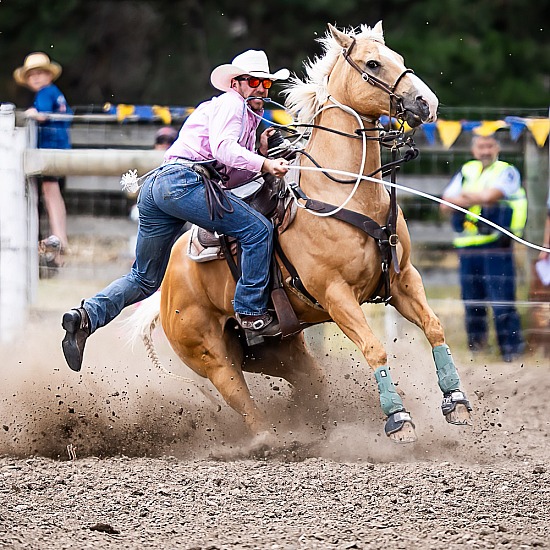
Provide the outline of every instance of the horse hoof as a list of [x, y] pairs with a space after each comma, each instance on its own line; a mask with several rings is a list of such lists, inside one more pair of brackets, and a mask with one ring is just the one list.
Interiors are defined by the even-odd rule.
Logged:
[[457, 404], [454, 409], [454, 410], [447, 414], [445, 417], [448, 423], [455, 425], [472, 425], [471, 415], [466, 405], [462, 404]]
[[444, 398], [441, 406], [443, 415], [444, 415], [448, 423], [455, 425], [472, 425], [471, 417], [470, 413], [472, 408], [468, 400], [463, 392], [459, 390], [458, 390], [444, 394]]
[[403, 444], [415, 442], [417, 438], [415, 431], [415, 426], [408, 412], [404, 411], [400, 411], [395, 413], [394, 413], [388, 417], [385, 427], [385, 433], [393, 442]]
[[414, 425], [408, 422], [405, 422], [402, 427], [399, 431], [388, 435], [391, 440], [396, 443], [403, 444], [413, 443], [413, 442], [417, 441], [417, 438], [415, 430]]
[[249, 443], [246, 449], [249, 454], [257, 458], [266, 458], [278, 445], [278, 439], [274, 434], [267, 430], [265, 430], [256, 434]]

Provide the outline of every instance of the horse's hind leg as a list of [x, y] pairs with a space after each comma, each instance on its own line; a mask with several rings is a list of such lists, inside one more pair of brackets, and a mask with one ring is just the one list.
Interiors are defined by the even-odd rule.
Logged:
[[358, 347], [373, 370], [378, 385], [381, 407], [387, 418], [385, 429], [386, 435], [396, 442], [405, 443], [416, 441], [416, 436], [412, 420], [409, 414], [405, 409], [402, 399], [393, 383], [387, 363], [387, 354], [380, 341], [375, 337], [366, 320], [363, 311], [357, 301], [350, 288], [344, 285], [335, 285], [327, 292], [325, 306], [330, 315], [342, 330]]
[[209, 315], [200, 309], [189, 307], [184, 314], [170, 319], [163, 318], [163, 328], [174, 350], [183, 362], [200, 375], [208, 378], [216, 388], [229, 406], [241, 415], [251, 432], [255, 435], [267, 440], [272, 431], [264, 415], [257, 407], [251, 395], [241, 369], [243, 355], [241, 347], [235, 334], [230, 330], [223, 331], [221, 321], [213, 315]]
[[443, 394], [442, 411], [448, 422], [452, 424], [462, 425], [471, 423], [470, 412], [472, 408], [467, 398], [460, 388], [460, 379], [449, 348], [445, 341], [444, 331], [439, 320], [427, 302], [424, 287], [420, 276], [416, 268], [409, 264], [392, 283], [392, 299], [390, 303], [407, 319], [422, 329], [431, 345], [438, 379], [439, 386]]

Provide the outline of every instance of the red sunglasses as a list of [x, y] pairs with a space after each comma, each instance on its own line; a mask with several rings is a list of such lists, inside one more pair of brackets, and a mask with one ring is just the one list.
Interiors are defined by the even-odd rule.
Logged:
[[273, 83], [272, 79], [263, 79], [256, 77], [251, 76], [247, 77], [241, 77], [235, 77], [235, 81], [246, 81], [251, 88], [258, 88], [261, 83], [266, 90], [272, 87]]

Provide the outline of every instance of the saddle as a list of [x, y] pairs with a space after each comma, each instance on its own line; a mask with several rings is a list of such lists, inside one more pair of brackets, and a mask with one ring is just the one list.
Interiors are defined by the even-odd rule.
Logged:
[[[273, 223], [278, 235], [285, 231], [291, 224], [295, 216], [297, 208], [285, 179], [277, 178], [269, 174], [265, 174], [237, 188], [226, 191], [233, 193], [262, 214]], [[197, 262], [205, 262], [222, 259], [227, 261], [235, 281], [240, 278], [239, 246], [236, 238], [211, 232], [203, 228], [193, 225], [190, 231], [190, 236], [187, 253], [190, 259]], [[291, 306], [283, 287], [282, 276], [275, 256], [271, 262], [272, 268], [271, 287], [271, 297], [281, 328], [283, 338], [301, 331], [304, 327], [299, 321]], [[290, 171], [285, 178], [294, 177], [298, 174], [298, 170]]]
[[[294, 219], [297, 209], [294, 197], [305, 201], [304, 207], [309, 210], [331, 215], [335, 219], [340, 220], [357, 228], [375, 240], [379, 248], [381, 265], [381, 274], [376, 288], [372, 295], [366, 302], [388, 304], [392, 297], [390, 291], [390, 267], [393, 263], [394, 272], [399, 273], [399, 262], [396, 251], [399, 240], [396, 230], [398, 211], [394, 186], [389, 192], [390, 198], [390, 207], [386, 224], [381, 226], [375, 220], [364, 214], [346, 209], [339, 209], [334, 205], [309, 198], [299, 187], [299, 171], [291, 168], [283, 180], [270, 175], [266, 175], [231, 191], [272, 221], [276, 231], [274, 235], [274, 253], [271, 263], [272, 274], [271, 281], [272, 288], [271, 296], [280, 324], [283, 338], [301, 331], [309, 324], [299, 322], [285, 291], [282, 279], [282, 273], [277, 260], [277, 255], [289, 274], [285, 282], [290, 290], [311, 307], [322, 310], [322, 305], [307, 291], [296, 270], [285, 255], [279, 243], [278, 236], [287, 229]], [[191, 259], [199, 262], [225, 258], [236, 281], [241, 277], [238, 244], [235, 239], [227, 236], [214, 234], [199, 228], [193, 228], [189, 243], [188, 254]], [[277, 156], [283, 156], [297, 165], [296, 152], [292, 147], [284, 151], [277, 150]], [[396, 164], [417, 158], [417, 149], [415, 155], [402, 161], [396, 161], [396, 152], [392, 152], [391, 179], [395, 183]]]

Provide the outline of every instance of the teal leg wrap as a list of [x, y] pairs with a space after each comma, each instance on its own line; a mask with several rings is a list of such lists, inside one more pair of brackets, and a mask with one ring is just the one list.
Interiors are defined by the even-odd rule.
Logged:
[[449, 347], [445, 344], [434, 347], [433, 353], [439, 385], [440, 389], [444, 394], [456, 390], [460, 389], [460, 379], [453, 360]]
[[380, 401], [383, 412], [388, 416], [396, 412], [404, 410], [404, 406], [401, 398], [397, 392], [395, 387], [391, 379], [390, 373], [388, 367], [379, 367], [375, 372], [375, 378], [377, 382], [380, 396]]

